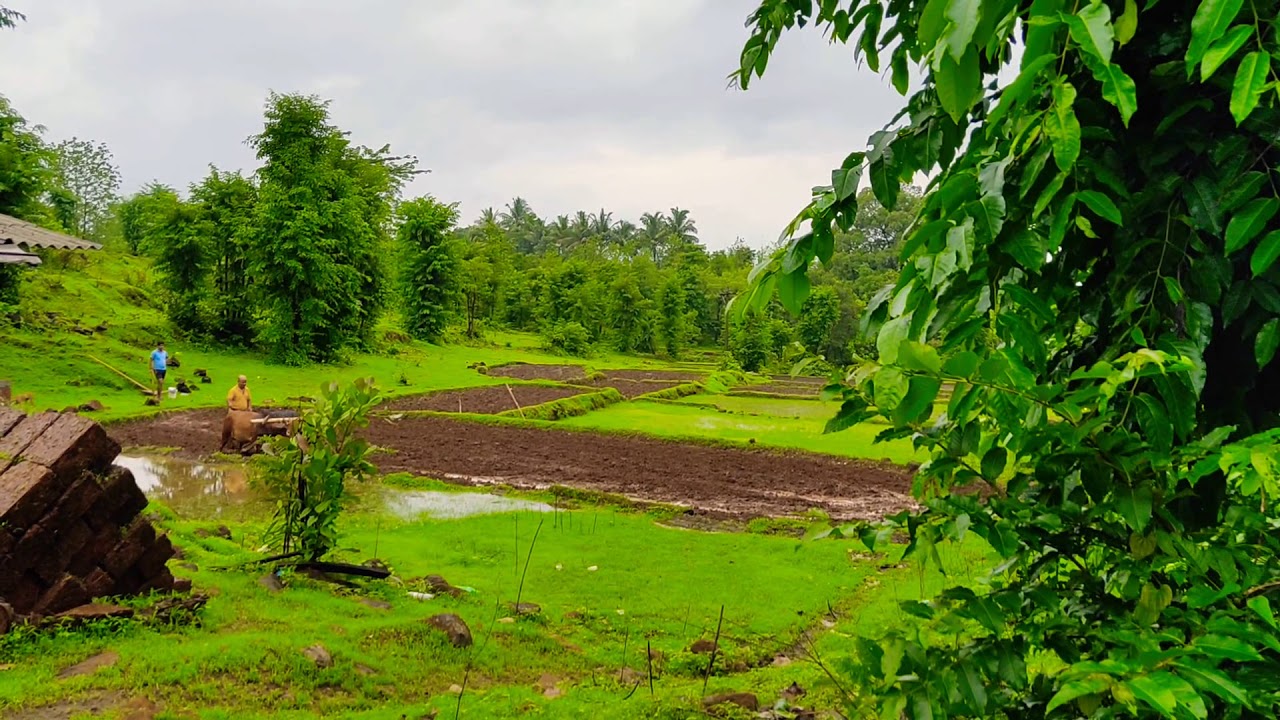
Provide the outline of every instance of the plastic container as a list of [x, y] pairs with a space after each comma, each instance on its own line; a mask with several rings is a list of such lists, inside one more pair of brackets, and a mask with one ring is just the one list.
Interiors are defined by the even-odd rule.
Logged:
[[178, 391], [176, 387], [169, 387], [167, 392], [169, 399], [176, 399], [177, 395], [178, 395]]

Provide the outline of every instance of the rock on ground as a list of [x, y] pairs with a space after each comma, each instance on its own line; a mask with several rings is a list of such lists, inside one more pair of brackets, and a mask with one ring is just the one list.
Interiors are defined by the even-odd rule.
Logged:
[[463, 619], [455, 614], [447, 613], [432, 616], [426, 620], [428, 624], [446, 634], [450, 642], [453, 646], [461, 648], [470, 647], [473, 643], [471, 631]]

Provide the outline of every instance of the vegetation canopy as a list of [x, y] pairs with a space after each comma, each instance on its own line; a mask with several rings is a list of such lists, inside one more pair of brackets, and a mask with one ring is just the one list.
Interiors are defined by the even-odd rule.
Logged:
[[[1280, 197], [1276, 184], [1276, 3], [1022, 0], [767, 0], [749, 18], [751, 33], [733, 77], [743, 88], [762, 73], [785, 30], [815, 24], [837, 43], [849, 43], [872, 71], [887, 67], [896, 90], [908, 96], [915, 67], [923, 79], [891, 126], [871, 136], [868, 150], [850, 154], [785, 233], [786, 246], [757, 267], [745, 305], [761, 306], [775, 293], [795, 312], [808, 296], [811, 263], [831, 263], [835, 233], [852, 226], [863, 178], [886, 209], [898, 205], [900, 181], [924, 173], [934, 178], [901, 248], [902, 271], [864, 318], [879, 351], [878, 361], [861, 363], [826, 391], [844, 401], [830, 431], [879, 415], [893, 424], [882, 437], [910, 437], [932, 453], [915, 480], [925, 511], [896, 519], [909, 530], [912, 551], [933, 557], [937, 542], [976, 531], [1002, 556], [983, 594], [957, 588], [910, 608], [934, 632], [891, 632], [878, 643], [861, 643], [855, 675], [887, 717], [1274, 717], [1280, 707], [1280, 635], [1269, 594], [1277, 578], [1276, 449], [1276, 351], [1280, 343]], [[931, 421], [930, 407], [943, 382], [956, 384], [944, 416]], [[868, 544], [880, 544], [887, 531], [869, 529]]]

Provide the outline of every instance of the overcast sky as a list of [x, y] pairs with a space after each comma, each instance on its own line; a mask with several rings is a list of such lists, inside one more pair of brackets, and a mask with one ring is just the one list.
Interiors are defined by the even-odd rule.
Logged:
[[0, 0], [27, 15], [27, 22], [0, 35], [0, 90], [30, 121], [44, 124], [51, 140], [76, 136], [108, 143], [122, 172], [126, 193], [153, 179], [183, 188], [206, 173], [208, 164], [251, 171], [257, 163], [243, 140], [260, 129], [267, 91], [315, 93], [332, 100], [332, 119], [358, 143], [416, 155], [432, 173], [417, 180], [407, 191], [459, 202], [468, 223], [487, 205], [499, 208], [519, 194], [544, 218], [604, 207], [620, 219], [677, 206], [689, 209], [707, 245], [721, 248], [740, 236], [756, 247], [770, 243], [839, 162], [891, 117], [902, 102], [883, 78], [855, 65], [849, 48], [829, 46], [819, 33], [807, 29], [786, 35], [764, 78], [746, 92], [726, 88], [725, 77], [737, 62], [753, 0], [377, 0], [363, 3], [318, 0]]

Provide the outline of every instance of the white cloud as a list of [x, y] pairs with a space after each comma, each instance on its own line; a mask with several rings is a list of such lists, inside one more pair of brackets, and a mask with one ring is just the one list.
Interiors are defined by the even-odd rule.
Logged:
[[391, 0], [359, 4], [334, 0], [227, 0], [211, 3], [134, 0], [9, 0], [29, 21], [1, 35], [0, 88], [29, 120], [47, 125], [53, 138], [76, 136], [105, 141], [114, 151], [128, 190], [154, 179], [181, 187], [202, 177], [208, 166], [252, 169], [256, 162], [243, 140], [260, 129], [263, 103], [269, 90], [313, 92], [332, 99], [333, 119], [359, 142], [418, 156], [433, 172], [416, 180], [410, 191], [462, 202], [465, 218], [521, 195], [544, 217], [606, 207], [620, 218], [679, 205], [690, 210], [708, 244], [719, 248], [741, 235], [756, 246], [771, 242], [836, 163], [891, 117], [902, 103], [884, 79], [854, 65], [849, 48], [830, 47], [816, 31], [797, 31], [784, 38], [765, 78], [746, 93], [726, 90], [725, 81], [747, 36], [742, 24], [754, 0]]

